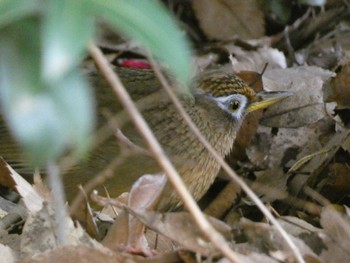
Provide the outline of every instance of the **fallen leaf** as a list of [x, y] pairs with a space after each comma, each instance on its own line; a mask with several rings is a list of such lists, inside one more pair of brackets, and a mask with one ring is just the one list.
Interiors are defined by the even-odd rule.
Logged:
[[[253, 39], [262, 37], [264, 33], [264, 26], [263, 13], [257, 1], [255, 0], [196, 0], [191, 2], [196, 16], [202, 29], [209, 38], [212, 38], [222, 40], [232, 39], [234, 36], [238, 36], [243, 39]], [[254, 19], [250, 18], [254, 17]]]
[[257, 135], [247, 149], [247, 154], [251, 162], [256, 166], [262, 169], [275, 169], [287, 165], [289, 161], [294, 160], [299, 152], [305, 149], [305, 154], [310, 154], [319, 149], [319, 140], [315, 128], [311, 127], [303, 127], [296, 129], [279, 128], [277, 134], [272, 134], [271, 129], [269, 128], [260, 126]]
[[[140, 221], [153, 230], [158, 232], [176, 242], [181, 247], [200, 254], [206, 256], [212, 255], [218, 252], [214, 246], [204, 236], [188, 212], [171, 212], [163, 214], [155, 212], [150, 212], [138, 213], [133, 210], [133, 215], [137, 217]], [[216, 230], [222, 234], [226, 239], [230, 240], [232, 239], [231, 228], [220, 220], [207, 216], [207, 218]]]
[[[275, 169], [269, 169], [262, 171], [258, 171], [254, 173], [256, 175], [256, 179], [253, 184], [260, 184], [267, 188], [274, 189], [281, 192], [286, 192], [287, 190], [287, 178], [285, 174], [281, 168], [276, 167]], [[264, 195], [260, 196], [261, 200], [266, 203], [272, 202], [281, 198], [280, 196], [276, 195], [272, 192], [273, 193], [265, 193]], [[256, 192], [259, 193], [259, 191]]]
[[[287, 261], [292, 260], [294, 256], [286, 242], [282, 237], [275, 227], [270, 225], [266, 223], [257, 223], [249, 220], [245, 218], [241, 218], [240, 224], [249, 242], [253, 244], [257, 251], [266, 252], [273, 257], [279, 260], [283, 261]], [[319, 258], [317, 256], [304, 241], [298, 237], [291, 234], [290, 233], [290, 237], [300, 252], [304, 256], [308, 256], [317, 259]]]
[[7, 246], [0, 243], [0, 262], [13, 263], [17, 262], [17, 257], [16, 255], [11, 248]]
[[348, 64], [347, 64], [342, 67], [340, 72], [338, 73], [334, 79], [332, 79], [331, 86], [326, 91], [326, 101], [329, 102], [333, 101], [336, 102], [339, 109], [350, 108], [350, 65]]
[[323, 250], [320, 256], [323, 261], [331, 263], [348, 262], [350, 254], [348, 249], [350, 245], [350, 223], [349, 218], [345, 217], [334, 210], [331, 206], [326, 206], [322, 212], [320, 222], [324, 230], [325, 235], [321, 236], [324, 242], [328, 249]]
[[[23, 257], [30, 257], [35, 254], [41, 253], [48, 250], [56, 249], [58, 245], [57, 237], [54, 232], [56, 224], [52, 208], [48, 204], [44, 203], [43, 207], [40, 211], [29, 214], [22, 231], [21, 240], [20, 250]], [[70, 245], [78, 245], [82, 244], [87, 245], [91, 247], [98, 248], [103, 247], [98, 243], [89, 237], [79, 224], [75, 228], [73, 221], [69, 218], [65, 218], [65, 227], [68, 234], [68, 239], [67, 243]]]
[[46, 251], [45, 253], [41, 253], [33, 256], [29, 256], [20, 261], [20, 263], [45, 263], [49, 262], [56, 263], [77, 263], [75, 262], [84, 263], [91, 263], [102, 262], [106, 263], [125, 262], [126, 259], [107, 249], [96, 249], [86, 246], [80, 245], [78, 246], [65, 246], [57, 248], [53, 250]]
[[317, 67], [305, 66], [283, 69], [268, 69], [263, 77], [265, 90], [271, 91], [285, 91], [292, 92], [294, 95], [266, 109], [263, 116], [261, 123], [266, 126], [271, 127], [295, 128], [304, 126], [308, 124], [313, 123], [327, 116], [327, 113], [324, 108], [323, 91], [323, 87], [325, 82], [335, 75], [334, 73]]
[[327, 175], [325, 179], [321, 181], [322, 188], [320, 189], [320, 193], [326, 198], [332, 202], [336, 203], [341, 200], [345, 197], [349, 195], [350, 191], [350, 170], [349, 166], [341, 163], [333, 163], [328, 166]]
[[244, 50], [239, 47], [235, 46], [229, 46], [228, 49], [232, 55], [230, 57], [232, 67], [234, 72], [248, 71], [261, 72], [265, 68], [266, 64], [268, 65], [267, 70], [278, 68], [283, 69], [287, 67], [286, 57], [282, 52], [276, 49], [269, 47], [264, 46], [253, 51], [248, 51]]
[[128, 203], [129, 207], [140, 212], [147, 210], [152, 210], [164, 188], [165, 184], [167, 180], [165, 174], [155, 175], [150, 175], [146, 174], [141, 177], [133, 184], [131, 189], [129, 195]]
[[[254, 263], [258, 262], [261, 263], [278, 263], [281, 261], [276, 260], [271, 257], [267, 256], [266, 254], [254, 252], [252, 248], [252, 251], [251, 251], [245, 255], [246, 254], [242, 254], [236, 253], [237, 257], [240, 261], [238, 262], [247, 263]], [[230, 263], [231, 261], [225, 258], [220, 260], [219, 259], [218, 263]]]
[[44, 200], [44, 198], [38, 194], [38, 192], [34, 189], [32, 185], [30, 184], [24, 179], [9, 165], [3, 160], [5, 159], [0, 158], [0, 173], [1, 183], [8, 187], [13, 188], [20, 194], [25, 205], [30, 212], [37, 212], [42, 208], [42, 204]]

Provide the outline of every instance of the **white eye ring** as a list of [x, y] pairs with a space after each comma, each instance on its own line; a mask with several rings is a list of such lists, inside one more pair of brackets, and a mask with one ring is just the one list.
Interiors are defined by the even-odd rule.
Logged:
[[248, 104], [248, 100], [246, 96], [242, 94], [230, 94], [232, 95], [217, 97], [212, 97], [212, 99], [216, 101], [217, 105], [226, 112], [236, 119], [240, 120], [244, 114], [244, 112]]

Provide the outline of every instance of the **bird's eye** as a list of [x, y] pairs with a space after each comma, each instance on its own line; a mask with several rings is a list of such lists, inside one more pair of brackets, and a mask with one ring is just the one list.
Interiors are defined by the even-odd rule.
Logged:
[[238, 108], [239, 110], [240, 104], [241, 103], [237, 100], [232, 100], [229, 105], [228, 109], [232, 112], [235, 112]]

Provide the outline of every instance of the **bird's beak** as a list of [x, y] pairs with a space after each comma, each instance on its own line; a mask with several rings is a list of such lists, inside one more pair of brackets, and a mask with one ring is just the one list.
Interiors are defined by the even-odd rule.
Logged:
[[247, 111], [249, 112], [247, 113], [261, 109], [263, 109], [280, 101], [284, 99], [293, 95], [293, 93], [284, 91], [270, 92], [262, 91], [257, 94], [259, 101], [251, 103], [248, 107]]

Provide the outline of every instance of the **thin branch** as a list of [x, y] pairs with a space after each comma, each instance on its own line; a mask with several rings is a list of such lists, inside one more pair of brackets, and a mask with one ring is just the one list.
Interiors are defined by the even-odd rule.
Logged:
[[[86, 183], [83, 187], [84, 190], [87, 195], [93, 191], [96, 187], [101, 185], [107, 180], [111, 178], [112, 178], [115, 169], [119, 166], [124, 163], [125, 159], [125, 155], [118, 155], [110, 162], [106, 168], [105, 168], [98, 174]], [[85, 200], [85, 199], [84, 195], [82, 191], [79, 191], [70, 206], [70, 214], [75, 216], [79, 218], [79, 210], [82, 204]]]
[[121, 154], [128, 155], [126, 156], [133, 154], [142, 154], [148, 156], [150, 156], [150, 152], [140, 146], [137, 145], [130, 141], [128, 137], [124, 135], [122, 131], [121, 132], [120, 127], [110, 111], [106, 110], [102, 113], [108, 118], [108, 122], [113, 130], [114, 130], [114, 135], [119, 142], [121, 149]]
[[[98, 146], [107, 140], [113, 134], [113, 130], [116, 130], [115, 135], [116, 138], [119, 139], [121, 146], [121, 150], [120, 155], [116, 156], [107, 166], [94, 177], [86, 183], [84, 184], [83, 188], [88, 196], [94, 189], [113, 177], [115, 169], [124, 163], [125, 159], [134, 154], [151, 155], [148, 151], [134, 144], [120, 131], [118, 127], [124, 125], [126, 121], [125, 117], [124, 119], [125, 112], [118, 113], [115, 117], [105, 111], [105, 115], [109, 118], [108, 119], [107, 125], [104, 126], [97, 131], [94, 137], [95, 138], [92, 149]], [[84, 196], [80, 190], [71, 203], [70, 208], [70, 214], [75, 216], [79, 220], [79, 208], [85, 200]], [[71, 155], [63, 159], [65, 161], [60, 163], [60, 167], [64, 167], [65, 170], [68, 170], [72, 166], [76, 165], [76, 158]], [[138, 106], [142, 107], [149, 104], [151, 99], [152, 101], [155, 95], [140, 99], [138, 105]], [[117, 118], [119, 121], [117, 126]]]
[[166, 156], [163, 150], [144, 119], [143, 118], [118, 77], [112, 69], [102, 53], [95, 45], [91, 44], [89, 47], [90, 54], [105, 77], [112, 87], [117, 96], [132, 120], [134, 124], [147, 143], [150, 150], [159, 164], [167, 174], [168, 178], [181, 198], [184, 204], [205, 236], [212, 242], [214, 246], [233, 262], [240, 262], [238, 256], [234, 253], [226, 242], [222, 235], [217, 232], [206, 219], [196, 203], [187, 189], [184, 183], [174, 167]]
[[299, 250], [287, 233], [259, 198], [244, 181], [244, 180], [239, 177], [224, 160], [220, 155], [211, 145], [202, 134], [198, 128], [184, 109], [181, 103], [170, 86], [168, 82], [160, 70], [156, 63], [152, 57], [150, 57], [151, 64], [152, 64], [155, 71], [164, 88], [170, 97], [172, 101], [183, 118], [189, 127], [199, 140], [206, 148], [215, 159], [222, 167], [224, 171], [228, 174], [230, 178], [238, 184], [246, 193], [257, 206], [266, 217], [273, 224], [284, 239], [293, 252], [297, 260], [301, 263], [305, 263], [305, 262]]
[[60, 172], [58, 167], [54, 162], [49, 162], [47, 167], [49, 182], [52, 191], [53, 199], [53, 206], [55, 214], [55, 233], [57, 237], [58, 245], [67, 245], [68, 241], [68, 228], [66, 223], [68, 218], [68, 215], [65, 204], [65, 197], [62, 180], [60, 176]]

